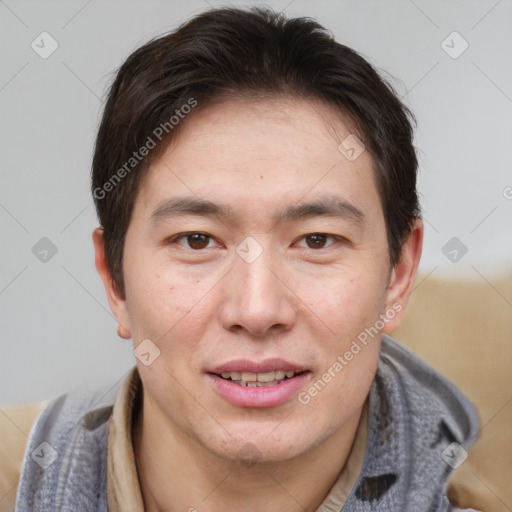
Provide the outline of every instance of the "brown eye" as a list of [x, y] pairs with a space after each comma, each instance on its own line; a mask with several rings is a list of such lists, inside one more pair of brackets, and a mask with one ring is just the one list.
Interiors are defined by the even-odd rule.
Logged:
[[307, 243], [309, 248], [313, 248], [317, 249], [319, 248], [323, 248], [326, 242], [328, 235], [322, 234], [310, 234], [312, 235], [307, 235], [304, 237]]
[[168, 239], [168, 243], [173, 244], [177, 244], [187, 249], [192, 249], [196, 251], [203, 249], [208, 247], [209, 243], [213, 240], [211, 236], [207, 234], [199, 232], [189, 232], [180, 234]]
[[187, 241], [192, 249], [203, 249], [207, 247], [209, 242], [210, 238], [209, 236], [201, 233], [193, 233], [186, 236]]

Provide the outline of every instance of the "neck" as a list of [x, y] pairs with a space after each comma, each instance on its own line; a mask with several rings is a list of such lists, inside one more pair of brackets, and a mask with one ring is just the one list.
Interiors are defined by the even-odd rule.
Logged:
[[133, 438], [135, 456], [141, 491], [146, 511], [164, 511], [217, 512], [236, 509], [249, 512], [263, 510], [270, 512], [286, 510], [292, 512], [314, 512], [321, 504], [338, 478], [350, 454], [361, 416], [362, 409], [358, 409], [339, 430], [321, 444], [299, 457], [278, 463], [258, 463], [249, 466], [220, 458], [179, 431], [169, 429], [169, 424], [152, 421], [155, 417], [155, 410], [148, 411], [148, 402], [144, 393], [140, 411], [134, 423]]

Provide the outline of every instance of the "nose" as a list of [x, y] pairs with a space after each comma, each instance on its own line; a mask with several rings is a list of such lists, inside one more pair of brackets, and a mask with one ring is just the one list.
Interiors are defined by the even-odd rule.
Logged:
[[230, 331], [239, 333], [245, 331], [254, 337], [266, 337], [290, 330], [296, 321], [296, 311], [295, 296], [289, 287], [283, 268], [272, 255], [270, 249], [266, 248], [256, 260], [249, 263], [236, 255], [233, 267], [228, 273], [223, 304], [221, 310], [221, 322], [224, 328]]

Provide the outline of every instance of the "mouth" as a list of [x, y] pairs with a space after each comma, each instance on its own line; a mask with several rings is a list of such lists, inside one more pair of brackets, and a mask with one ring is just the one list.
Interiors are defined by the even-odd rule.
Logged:
[[279, 406], [293, 399], [307, 383], [313, 373], [299, 364], [287, 362], [279, 358], [257, 363], [246, 360], [239, 360], [230, 362], [206, 372], [209, 384], [217, 395], [231, 404], [238, 407], [250, 407], [255, 408]]

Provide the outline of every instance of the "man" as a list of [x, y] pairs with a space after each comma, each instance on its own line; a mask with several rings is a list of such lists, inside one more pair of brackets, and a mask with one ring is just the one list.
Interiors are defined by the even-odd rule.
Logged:
[[[70, 394], [49, 402], [34, 423], [24, 457], [15, 510], [204, 511], [236, 510], [253, 511], [452, 511], [445, 493], [453, 458], [459, 458], [476, 440], [478, 425], [475, 409], [454, 386], [388, 336], [401, 322], [421, 255], [423, 229], [416, 190], [416, 163], [410, 114], [393, 91], [358, 53], [336, 42], [320, 25], [309, 19], [289, 19], [264, 9], [242, 10], [227, 8], [204, 12], [169, 35], [153, 40], [133, 53], [121, 67], [110, 90], [96, 143], [92, 174], [92, 189], [101, 226], [93, 233], [96, 261], [121, 337], [133, 340], [137, 364], [120, 388], [115, 402], [104, 399], [104, 391], [84, 396]], [[43, 452], [55, 454], [50, 464], [36, 463]]]

